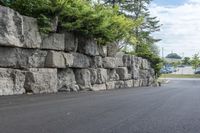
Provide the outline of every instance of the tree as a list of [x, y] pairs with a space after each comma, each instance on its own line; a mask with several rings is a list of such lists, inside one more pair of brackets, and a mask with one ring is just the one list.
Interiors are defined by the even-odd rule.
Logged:
[[193, 67], [194, 70], [195, 68], [195, 70], [199, 67], [200, 63], [200, 59], [199, 54], [194, 54], [192, 58], [191, 63]]
[[191, 63], [190, 57], [186, 57], [182, 60], [182, 64], [185, 65], [190, 65]]
[[176, 53], [171, 53], [167, 55], [166, 58], [177, 59], [181, 59], [183, 58]]

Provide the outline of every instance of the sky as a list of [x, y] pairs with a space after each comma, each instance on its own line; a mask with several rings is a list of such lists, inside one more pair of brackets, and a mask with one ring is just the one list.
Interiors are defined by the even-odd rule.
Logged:
[[[200, 53], [200, 0], [154, 0], [151, 4], [150, 9], [152, 16], [157, 16], [160, 21], [161, 25], [162, 23], [161, 31], [153, 34], [157, 38], [159, 38], [163, 40], [158, 43], [157, 44], [161, 51], [163, 47], [164, 51], [164, 56], [172, 52], [179, 54], [180, 56], [187, 57], [191, 57], [196, 53]], [[162, 51], [161, 54], [162, 56]]]

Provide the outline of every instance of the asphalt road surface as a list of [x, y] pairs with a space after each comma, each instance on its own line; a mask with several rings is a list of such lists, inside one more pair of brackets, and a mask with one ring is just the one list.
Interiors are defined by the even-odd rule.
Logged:
[[200, 80], [172, 80], [169, 84], [156, 88], [143, 88], [125, 89], [101, 92], [91, 92], [67, 94], [35, 95], [26, 95], [18, 96], [0, 97], [0, 133], [200, 133]]

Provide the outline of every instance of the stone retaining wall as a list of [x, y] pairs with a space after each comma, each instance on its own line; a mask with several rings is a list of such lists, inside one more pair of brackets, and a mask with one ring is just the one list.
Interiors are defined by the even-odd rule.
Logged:
[[100, 46], [92, 39], [87, 39], [82, 37], [78, 37], [74, 34], [65, 32], [61, 33], [52, 33], [48, 35], [41, 35], [39, 32], [36, 19], [20, 15], [20, 14], [9, 8], [0, 6], [0, 95], [10, 95], [28, 93], [52, 93], [60, 91], [70, 91], [91, 90], [95, 91], [104, 90], [116, 89], [130, 87], [150, 86], [154, 80], [154, 71], [147, 60], [137, 57], [120, 53], [113, 57], [108, 57], [108, 55], [112, 55], [107, 47], [108, 46]]

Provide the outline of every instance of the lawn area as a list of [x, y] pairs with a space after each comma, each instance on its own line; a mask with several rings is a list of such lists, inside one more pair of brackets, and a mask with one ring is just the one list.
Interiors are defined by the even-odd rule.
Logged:
[[160, 78], [200, 78], [200, 74], [162, 74]]

